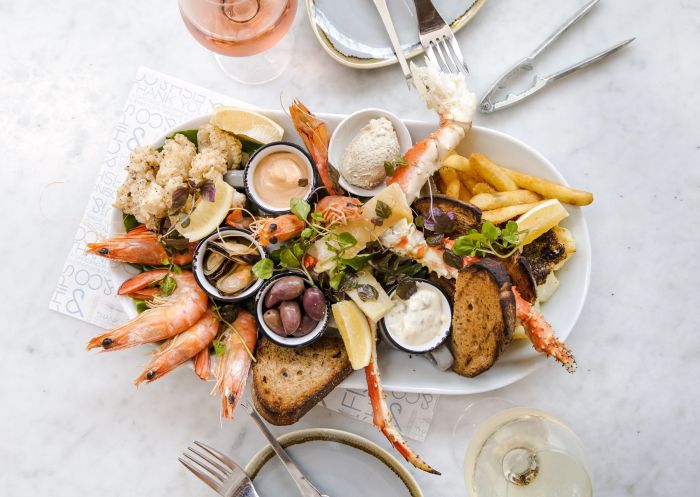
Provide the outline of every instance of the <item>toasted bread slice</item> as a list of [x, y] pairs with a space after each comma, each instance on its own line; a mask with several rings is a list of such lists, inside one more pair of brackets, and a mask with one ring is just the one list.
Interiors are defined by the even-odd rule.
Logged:
[[444, 212], [455, 212], [454, 227], [454, 231], [449, 235], [452, 237], [461, 236], [466, 234], [472, 229], [477, 229], [481, 224], [481, 217], [482, 213], [479, 208], [471, 204], [454, 199], [445, 195], [436, 194], [431, 197], [420, 197], [414, 202], [413, 206], [420, 216], [426, 217], [429, 213], [431, 206], [439, 208]]
[[515, 329], [515, 301], [510, 277], [501, 263], [491, 259], [484, 259], [460, 271], [457, 279], [450, 345], [454, 358], [452, 369], [458, 374], [469, 377], [477, 376], [492, 367], [500, 355], [503, 349], [511, 340]]
[[500, 260], [507, 272], [513, 284], [517, 289], [521, 296], [527, 301], [533, 305], [537, 299], [537, 285], [533, 273], [527, 260], [518, 252], [516, 252], [509, 257]]
[[256, 351], [256, 361], [253, 367], [253, 387], [252, 396], [254, 404], [259, 413], [269, 422], [275, 425], [288, 425], [296, 422], [329, 393], [353, 371], [341, 338], [325, 337], [312, 344], [302, 348], [289, 348], [279, 346], [266, 339], [261, 340]]

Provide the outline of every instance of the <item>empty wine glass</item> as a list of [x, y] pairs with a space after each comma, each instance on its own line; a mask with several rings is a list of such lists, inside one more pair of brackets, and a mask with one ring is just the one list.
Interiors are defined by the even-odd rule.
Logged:
[[281, 75], [291, 60], [294, 44], [293, 34], [285, 36], [291, 27], [297, 8], [297, 0], [179, 0], [179, 8], [186, 27], [199, 43], [213, 52], [216, 60], [223, 72], [234, 80], [248, 84], [258, 84], [270, 81]]

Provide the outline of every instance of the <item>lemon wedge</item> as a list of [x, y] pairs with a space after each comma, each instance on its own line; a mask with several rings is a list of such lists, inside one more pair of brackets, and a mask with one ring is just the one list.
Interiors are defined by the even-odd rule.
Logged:
[[272, 120], [258, 113], [248, 110], [231, 107], [218, 107], [215, 111], [210, 123], [228, 132], [258, 143], [263, 144], [281, 140], [285, 130], [278, 124]]
[[332, 305], [332, 312], [341, 336], [346, 348], [350, 362], [354, 370], [362, 369], [368, 365], [371, 357], [372, 337], [367, 318], [353, 301], [342, 301]]
[[538, 204], [534, 207], [520, 216], [516, 221], [519, 231], [528, 231], [522, 235], [522, 245], [527, 245], [552, 228], [558, 225], [564, 219], [570, 215], [558, 199], [549, 199]]
[[231, 207], [234, 193], [234, 188], [222, 180], [215, 181], [215, 197], [213, 202], [200, 197], [189, 218], [189, 222], [184, 228], [179, 221], [176, 227], [177, 231], [191, 242], [197, 241], [205, 237], [214, 231], [226, 217]]

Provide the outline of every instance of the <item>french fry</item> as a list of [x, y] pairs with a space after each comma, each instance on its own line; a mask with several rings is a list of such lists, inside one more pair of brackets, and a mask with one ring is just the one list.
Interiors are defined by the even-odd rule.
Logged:
[[450, 167], [442, 166], [438, 171], [440, 177], [445, 183], [447, 185], [456, 180], [459, 181], [459, 179], [456, 170]]
[[462, 182], [460, 190], [459, 200], [465, 202], [470, 202], [470, 201], [472, 197], [471, 192]]
[[518, 186], [512, 177], [499, 166], [493, 162], [481, 153], [472, 153], [469, 158], [470, 162], [479, 175], [490, 184], [498, 191], [510, 191], [517, 190]]
[[537, 202], [543, 198], [539, 195], [529, 190], [513, 190], [515, 191], [499, 192], [490, 194], [484, 193], [476, 195], [471, 199], [471, 203], [483, 210], [493, 210], [514, 205], [532, 203]]
[[463, 186], [462, 190], [468, 191], [471, 195], [475, 186], [482, 181], [480, 179], [476, 179], [464, 174], [465, 173], [458, 172], [459, 179]]
[[580, 206], [590, 205], [593, 201], [593, 194], [585, 191], [575, 189], [537, 177], [529, 175], [500, 166], [499, 167], [510, 176], [519, 187], [535, 192], [546, 198], [555, 198], [564, 203]]
[[460, 194], [461, 184], [458, 178], [447, 184], [447, 187], [445, 193], [446, 195], [455, 199], [460, 199]]
[[496, 209], [483, 211], [482, 214], [482, 220], [488, 220], [495, 224], [501, 224], [526, 212], [538, 205], [538, 201], [534, 203], [513, 205]]
[[478, 174], [471, 163], [469, 159], [458, 154], [452, 153], [446, 157], [443, 161], [442, 166], [451, 168], [462, 172], [469, 173], [473, 176], [478, 176]]
[[483, 193], [495, 193], [495, 191], [493, 187], [487, 183], [483, 182], [479, 182], [472, 188], [472, 192], [475, 196], [476, 195]]

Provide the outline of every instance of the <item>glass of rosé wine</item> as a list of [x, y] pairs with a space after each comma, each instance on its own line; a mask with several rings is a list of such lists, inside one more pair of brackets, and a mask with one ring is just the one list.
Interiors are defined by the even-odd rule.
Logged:
[[199, 43], [213, 52], [218, 65], [227, 76], [239, 82], [249, 84], [261, 84], [275, 79], [286, 69], [292, 57], [294, 41], [292, 33], [286, 36], [293, 21], [297, 8], [297, 0], [179, 0], [179, 8], [186, 27]]

